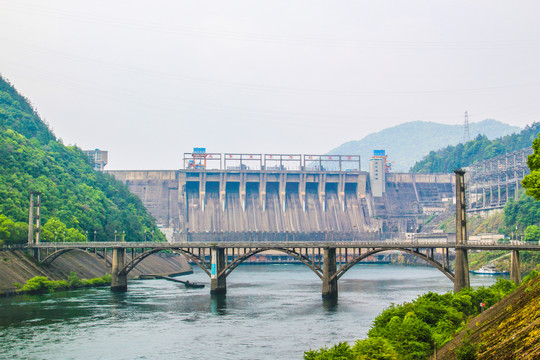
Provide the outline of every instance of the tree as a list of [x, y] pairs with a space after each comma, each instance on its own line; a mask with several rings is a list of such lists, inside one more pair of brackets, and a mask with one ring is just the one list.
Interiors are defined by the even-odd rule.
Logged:
[[533, 241], [538, 242], [540, 239], [540, 227], [536, 225], [531, 225], [527, 227], [525, 231], [525, 241]]
[[527, 160], [527, 164], [530, 170], [530, 174], [526, 176], [522, 181], [522, 185], [526, 190], [527, 195], [534, 197], [536, 200], [540, 200], [540, 135], [535, 138], [533, 142], [532, 147], [534, 151], [532, 155], [529, 156]]
[[353, 354], [351, 348], [347, 342], [341, 342], [330, 348], [324, 347], [318, 350], [312, 350], [304, 352], [303, 359], [306, 360], [343, 360], [352, 359]]
[[0, 245], [4, 244], [8, 245], [21, 244], [25, 243], [27, 241], [28, 227], [27, 223], [16, 222], [4, 215], [0, 213]]
[[65, 224], [56, 217], [51, 217], [41, 229], [41, 237], [43, 241], [47, 241], [51, 242], [55, 241], [64, 242], [82, 242], [86, 241], [85, 235], [80, 232], [76, 229], [72, 228], [68, 228]]
[[399, 359], [399, 355], [392, 345], [389, 340], [381, 337], [375, 337], [371, 338], [368, 338], [364, 340], [358, 340], [353, 347], [352, 350], [355, 359], [364, 360], [395, 360]]

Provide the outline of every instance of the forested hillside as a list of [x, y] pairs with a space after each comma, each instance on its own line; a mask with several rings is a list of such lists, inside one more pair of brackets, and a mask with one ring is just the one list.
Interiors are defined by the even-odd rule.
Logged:
[[92, 240], [113, 240], [116, 234], [119, 240], [123, 235], [126, 241], [136, 241], [151, 240], [155, 234], [156, 241], [164, 239], [139, 199], [130, 193], [126, 187], [109, 175], [94, 171], [89, 160], [78, 147], [61, 144], [28, 101], [18, 93], [12, 85], [0, 76], [0, 244], [13, 244], [26, 242], [29, 201], [31, 191], [42, 192], [42, 240], [47, 241], [83, 241], [88, 238]]
[[492, 140], [483, 135], [478, 135], [475, 139], [463, 144], [459, 144], [455, 146], [449, 146], [443, 149], [436, 151], [432, 151], [420, 161], [413, 166], [410, 171], [420, 173], [449, 173], [455, 170], [472, 164], [476, 162], [492, 158], [499, 155], [529, 147], [530, 147], [534, 139], [540, 132], [540, 123], [534, 123], [520, 132]]

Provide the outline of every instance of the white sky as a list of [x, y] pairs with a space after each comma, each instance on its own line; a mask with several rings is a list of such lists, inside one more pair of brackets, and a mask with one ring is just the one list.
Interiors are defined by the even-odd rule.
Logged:
[[0, 72], [28, 97], [64, 143], [110, 151], [108, 169], [173, 169], [181, 167], [181, 155], [195, 147], [206, 147], [209, 152], [294, 153], [324, 153], [346, 141], [362, 139], [365, 135], [400, 123], [419, 120], [461, 125], [464, 111], [469, 110], [470, 122], [491, 118], [522, 127], [540, 119], [540, 26], [538, 1], [418, 1], [315, 1], [311, 0], [233, 1], [132, 0], [128, 1], [0, 0]]

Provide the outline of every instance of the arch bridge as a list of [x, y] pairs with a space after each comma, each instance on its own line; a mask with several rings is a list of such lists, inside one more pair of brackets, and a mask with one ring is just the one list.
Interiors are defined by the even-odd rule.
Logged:
[[[337, 281], [352, 267], [370, 256], [385, 251], [398, 251], [416, 256], [439, 270], [454, 283], [454, 290], [459, 291], [462, 287], [469, 286], [467, 250], [506, 250], [512, 252], [511, 280], [520, 283], [519, 260], [519, 251], [540, 251], [540, 245], [518, 244], [461, 244], [442, 242], [421, 243], [408, 241], [390, 242], [368, 242], [356, 241], [352, 242], [230, 242], [174, 243], [98, 242], [70, 243], [42, 243], [29, 245], [37, 255], [44, 249], [48, 255], [41, 261], [48, 264], [69, 251], [84, 251], [93, 255], [110, 267], [112, 276], [111, 291], [127, 291], [127, 275], [134, 267], [150, 255], [165, 250], [181, 253], [193, 261], [211, 278], [211, 293], [226, 293], [226, 277], [242, 263], [254, 255], [267, 251], [275, 251], [290, 255], [310, 268], [322, 281], [322, 297], [336, 297], [338, 292]], [[450, 259], [451, 250], [465, 255], [464, 261], [456, 261], [456, 266], [452, 270]], [[129, 250], [132, 254], [131, 259], [125, 256]]]

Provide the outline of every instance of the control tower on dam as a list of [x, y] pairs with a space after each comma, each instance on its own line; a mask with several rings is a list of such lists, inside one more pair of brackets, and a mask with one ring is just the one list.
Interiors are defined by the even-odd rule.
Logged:
[[[262, 240], [303, 240], [378, 239], [389, 233], [402, 232], [415, 232], [418, 228], [418, 218], [427, 213], [445, 208], [444, 200], [453, 196], [453, 176], [449, 174], [387, 174], [383, 177], [384, 187], [373, 183], [382, 177], [360, 169], [360, 157], [356, 155], [220, 154], [203, 153], [203, 157], [193, 153], [184, 154], [184, 169], [155, 171], [107, 171], [127, 185], [131, 192], [139, 196], [146, 207], [156, 219], [169, 233], [168, 238], [178, 241], [187, 240]], [[373, 193], [373, 185], [377, 186], [377, 194]]]

